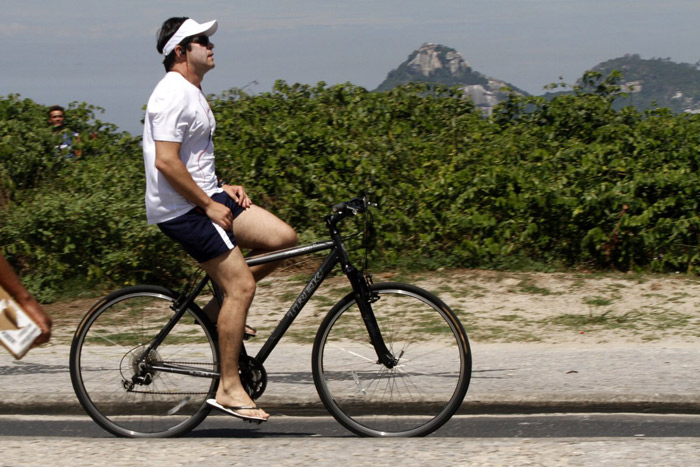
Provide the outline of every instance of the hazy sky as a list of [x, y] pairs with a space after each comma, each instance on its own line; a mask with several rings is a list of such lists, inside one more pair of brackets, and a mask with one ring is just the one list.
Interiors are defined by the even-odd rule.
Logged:
[[329, 84], [349, 82], [371, 90], [424, 42], [438, 43], [457, 49], [475, 70], [509, 82], [531, 93], [540, 94], [543, 86], [562, 78], [569, 84], [601, 61], [636, 52], [644, 58], [670, 57], [673, 61], [695, 63], [700, 60], [700, 0], [347, 0], [342, 2], [330, 0], [209, 0], [205, 2], [177, 0], [1, 0], [0, 37], [3, 52], [0, 56], [0, 95], [17, 94], [45, 105], [84, 101], [107, 109], [100, 119], [117, 124], [122, 130], [140, 135], [142, 107], [164, 71], [155, 47], [155, 33], [164, 20], [172, 16], [189, 16], [201, 22], [218, 18], [220, 28], [214, 36], [216, 68], [204, 78], [205, 93], [218, 93], [229, 88], [247, 86], [250, 92], [268, 92], [276, 79], [313, 85], [322, 80]]

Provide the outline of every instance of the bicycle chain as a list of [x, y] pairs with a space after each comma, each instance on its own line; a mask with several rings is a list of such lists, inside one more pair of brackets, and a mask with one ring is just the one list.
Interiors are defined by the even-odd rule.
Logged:
[[[208, 392], [170, 392], [150, 391], [128, 390], [127, 388], [127, 392], [137, 394], [167, 395], [205, 395], [210, 393]], [[168, 361], [160, 363], [163, 363], [173, 364], [200, 365], [204, 366], [208, 365], [210, 366], [214, 365], [210, 362], [201, 362], [179, 361]], [[123, 383], [128, 383], [125, 379]]]
[[162, 395], [205, 395], [210, 393], [208, 392], [169, 392], [149, 391], [127, 390], [128, 393], [139, 394]]
[[169, 364], [173, 364], [194, 365], [208, 365], [213, 366], [214, 364], [210, 362], [201, 362], [181, 361], [163, 361], [159, 363]]
[[[208, 392], [173, 392], [151, 391], [146, 391], [134, 390], [133, 387], [135, 386], [133, 382], [123, 379], [123, 385], [128, 393], [139, 394], [162, 395], [205, 395], [210, 393]], [[264, 368], [260, 367], [260, 369], [263, 373], [263, 380], [254, 380], [252, 385], [249, 381], [244, 381], [244, 386], [251, 397], [255, 399], [263, 393], [266, 387], [264, 375]], [[178, 361], [165, 361], [160, 363], [174, 364], [212, 366], [212, 362], [200, 362]], [[131, 385], [131, 389], [127, 388]]]

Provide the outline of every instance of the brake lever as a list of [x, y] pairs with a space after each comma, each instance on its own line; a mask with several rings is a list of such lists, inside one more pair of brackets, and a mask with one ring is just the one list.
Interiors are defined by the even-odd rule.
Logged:
[[361, 198], [357, 197], [345, 202], [339, 203], [333, 206], [332, 207], [332, 212], [336, 214], [343, 212], [344, 210], [348, 210], [354, 215], [361, 211], [365, 210], [370, 207], [378, 207], [378, 203], [374, 203], [369, 201], [366, 197]]

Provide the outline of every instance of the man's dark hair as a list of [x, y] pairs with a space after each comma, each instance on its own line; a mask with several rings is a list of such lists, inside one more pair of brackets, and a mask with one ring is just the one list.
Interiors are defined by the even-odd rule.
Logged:
[[[172, 17], [164, 22], [157, 34], [157, 50], [159, 54], [163, 54], [163, 49], [169, 40], [177, 31], [182, 24], [189, 18], [187, 17]], [[165, 58], [163, 62], [166, 72], [170, 71], [175, 61], [176, 54], [174, 48]], [[183, 47], [189, 46], [190, 38], [187, 38], [180, 43]]]
[[48, 115], [50, 116], [52, 112], [57, 111], [61, 111], [64, 115], [65, 117], [65, 110], [62, 106], [58, 105], [54, 105], [50, 107], [48, 111]]

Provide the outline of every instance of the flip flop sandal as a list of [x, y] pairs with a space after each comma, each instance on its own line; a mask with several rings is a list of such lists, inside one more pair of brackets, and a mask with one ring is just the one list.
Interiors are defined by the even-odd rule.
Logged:
[[258, 417], [246, 415], [236, 411], [243, 410], [255, 410], [259, 408], [256, 406], [231, 406], [227, 407], [220, 404], [214, 399], [208, 399], [207, 404], [234, 417], [238, 418], [245, 421], [258, 423], [259, 424], [268, 420], [262, 417]]

